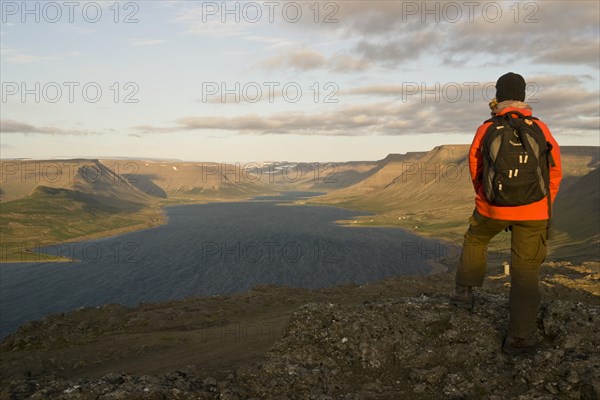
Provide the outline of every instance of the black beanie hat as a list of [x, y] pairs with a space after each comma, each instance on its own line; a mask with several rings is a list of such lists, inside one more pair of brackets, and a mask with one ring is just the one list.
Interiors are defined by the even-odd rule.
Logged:
[[496, 101], [501, 102], [506, 100], [525, 101], [525, 95], [526, 83], [524, 79], [521, 75], [510, 72], [498, 78], [496, 85]]

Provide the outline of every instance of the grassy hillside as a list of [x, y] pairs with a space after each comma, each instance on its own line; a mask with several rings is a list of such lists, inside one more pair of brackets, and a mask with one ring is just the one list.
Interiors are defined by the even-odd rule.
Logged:
[[1, 166], [2, 174], [2, 203], [0, 203], [0, 231], [2, 246], [0, 257], [3, 262], [58, 261], [65, 259], [61, 257], [42, 256], [32, 251], [38, 247], [63, 242], [119, 233], [134, 229], [139, 229], [155, 225], [164, 221], [163, 215], [152, 207], [158, 203], [150, 196], [137, 189], [121, 176], [98, 161], [78, 159], [74, 160], [44, 161], [3, 161]]
[[598, 230], [600, 226], [600, 169], [597, 169], [580, 178], [570, 186], [559, 193], [556, 200], [554, 210], [555, 214], [554, 221], [557, 228], [562, 230], [575, 239], [584, 239], [594, 235], [598, 235]]
[[[345, 222], [353, 226], [370, 226], [379, 225], [404, 227], [422, 235], [441, 238], [460, 243], [467, 225], [467, 220], [474, 207], [474, 196], [467, 161], [468, 145], [445, 145], [437, 147], [423, 155], [396, 162], [390, 161], [380, 168], [379, 174], [384, 178], [373, 183], [375, 175], [347, 188], [333, 191], [321, 196], [310, 199], [308, 203], [332, 205], [375, 212], [376, 215]], [[567, 235], [578, 229], [580, 238], [598, 234], [597, 202], [598, 186], [593, 184], [594, 174], [587, 178], [581, 178], [598, 168], [599, 152], [597, 147], [566, 146], [561, 148], [564, 177], [555, 215], [563, 214], [557, 227], [565, 232], [556, 232], [561, 245], [573, 244]], [[584, 198], [584, 206], [575, 206], [578, 200]], [[583, 222], [585, 229], [577, 228]], [[583, 179], [580, 184], [576, 184], [579, 179]], [[506, 240], [502, 237], [496, 240]]]
[[582, 259], [581, 254], [591, 255], [600, 260], [600, 169], [597, 168], [574, 182], [571, 186], [560, 192], [555, 202], [553, 223], [555, 228], [568, 236], [561, 241], [562, 251], [574, 260]]
[[157, 209], [146, 203], [135, 203], [116, 198], [112, 199], [74, 190], [39, 186], [27, 197], [7, 202], [1, 203], [0, 233], [2, 246], [0, 260], [4, 262], [61, 261], [62, 257], [44, 256], [31, 252], [33, 249], [46, 245], [80, 239], [120, 233], [129, 230], [150, 227], [164, 222], [164, 217]]
[[390, 154], [384, 159], [377, 162], [376, 166], [364, 173], [362, 179], [349, 186], [338, 188], [329, 195], [326, 195], [322, 198], [327, 198], [330, 196], [333, 198], [355, 198], [363, 195], [385, 186], [402, 173], [403, 169], [423, 156], [426, 152], [412, 152], [404, 154]]
[[370, 225], [381, 225], [406, 227], [425, 235], [430, 234], [444, 238], [454, 238], [458, 232], [455, 227], [464, 225], [465, 215], [472, 207], [472, 190], [466, 162], [467, 145], [450, 145], [437, 147], [426, 153], [407, 154], [403, 159], [391, 159], [370, 179], [356, 184], [349, 188], [338, 190], [309, 200], [314, 204], [327, 204], [375, 212], [376, 216], [367, 217], [350, 222], [353, 226]]
[[573, 183], [593, 170], [600, 167], [600, 147], [584, 146], [565, 146], [561, 148], [561, 152], [563, 171], [563, 179], [561, 183], [561, 193], [567, 190]]

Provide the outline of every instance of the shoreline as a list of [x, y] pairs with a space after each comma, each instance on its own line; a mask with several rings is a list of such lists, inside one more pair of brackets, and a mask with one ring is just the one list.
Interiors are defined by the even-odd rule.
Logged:
[[[95, 239], [106, 239], [132, 232], [141, 231], [164, 225], [168, 222], [168, 218], [162, 209], [162, 205], [158, 207], [152, 206], [146, 211], [158, 209], [160, 214], [155, 214], [158, 218], [150, 223], [139, 223], [88, 234], [72, 238], [58, 242], [53, 242], [41, 244], [37, 248], [53, 246], [68, 243], [75, 243]], [[25, 258], [31, 256], [38, 259], [30, 260], [18, 259], [3, 258], [2, 263], [18, 264], [25, 263], [65, 262], [76, 262], [80, 260], [62, 256], [55, 257], [41, 253], [34, 252], [30, 247], [24, 251]], [[40, 260], [40, 258], [47, 257], [49, 259]]]
[[[68, 243], [74, 243], [96, 239], [103, 240], [130, 233], [158, 227], [167, 224], [169, 220], [164, 208], [172, 206], [184, 205], [248, 202], [255, 201], [254, 197], [229, 199], [225, 198], [212, 199], [173, 198], [172, 201], [148, 206], [141, 214], [153, 212], [154, 216], [150, 223], [139, 223], [84, 235], [57, 242], [44, 243], [36, 247], [48, 247]], [[303, 199], [301, 203], [297, 200], [286, 201], [276, 204], [288, 206], [313, 206], [338, 208], [364, 214], [358, 215], [356, 220], [338, 220], [333, 223], [348, 228], [390, 228], [399, 229], [424, 239], [436, 241], [443, 245], [456, 245], [447, 239], [437, 236], [427, 235], [407, 227], [384, 223], [371, 225], [365, 224], [365, 218], [374, 217], [379, 213], [329, 204], [322, 204], [307, 202]], [[16, 259], [2, 258], [1, 263], [12, 264], [57, 262], [76, 262], [80, 260], [62, 256], [52, 256], [35, 252], [29, 247]], [[423, 262], [433, 269], [425, 275], [448, 272], [449, 268], [436, 261], [429, 260]], [[30, 256], [35, 259], [31, 260], [23, 259]], [[45, 257], [48, 259], [39, 259]]]
[[[252, 201], [252, 198], [236, 198], [232, 199], [222, 198], [211, 199], [201, 198], [196, 199], [192, 198], [179, 198], [175, 197], [171, 202], [164, 202], [159, 204], [149, 205], [141, 214], [154, 212], [155, 219], [151, 219], [151, 223], [136, 223], [134, 224], [83, 235], [64, 240], [36, 245], [37, 248], [53, 246], [68, 243], [75, 243], [95, 239], [104, 240], [129, 233], [141, 231], [161, 226], [167, 224], [169, 219], [164, 210], [165, 207], [183, 205], [207, 204], [214, 203], [239, 202]], [[0, 257], [0, 264], [17, 264], [67, 262], [76, 262], [80, 260], [62, 256], [56, 257], [35, 252], [30, 248], [26, 248], [21, 255], [16, 255], [16, 258], [4, 257]], [[39, 259], [44, 257], [48, 259]], [[29, 257], [33, 259], [26, 259]]]
[[[326, 306], [329, 312], [342, 305], [361, 305], [384, 300], [393, 300], [396, 306], [398, 298], [427, 296], [440, 299], [451, 291], [453, 282], [450, 275], [440, 274], [430, 275], [405, 275], [386, 278], [363, 285], [343, 284], [325, 288], [305, 289], [273, 285], [258, 285], [246, 291], [227, 295], [193, 296], [177, 300], [147, 303], [131, 307], [123, 307], [113, 304], [79, 309], [38, 320], [0, 339], [0, 343], [10, 350], [0, 364], [0, 369], [10, 371], [11, 377], [23, 376], [32, 371], [32, 363], [27, 357], [33, 349], [42, 360], [55, 359], [54, 364], [40, 362], [35, 365], [34, 376], [39, 377], [62, 366], [62, 376], [73, 379], [100, 378], [111, 372], [126, 370], [131, 373], [152, 375], [166, 373], [196, 362], [207, 376], [217, 373], [224, 378], [229, 371], [256, 359], [257, 355], [266, 354], [273, 344], [280, 339], [290, 318], [302, 305], [320, 303]], [[585, 266], [549, 263], [543, 271], [541, 288], [544, 299], [600, 304], [600, 295], [594, 285], [598, 278], [599, 264]], [[490, 276], [481, 291], [490, 294], [507, 296], [506, 279], [498, 273]], [[133, 347], [138, 353], [129, 353], [127, 360], [114, 351], [114, 341], [117, 336], [124, 348]], [[70, 368], [81, 361], [81, 351], [87, 351], [86, 361], [76, 369]], [[256, 337], [245, 329], [250, 326], [262, 329]], [[164, 360], [160, 365], [151, 365], [148, 360]], [[570, 287], [562, 283], [575, 278]], [[107, 314], [115, 320], [107, 325]], [[136, 321], [135, 325], [125, 325], [124, 321]], [[35, 332], [50, 332], [41, 336], [35, 336]], [[56, 341], [62, 335], [68, 342]], [[587, 293], [582, 291], [582, 284], [587, 285]], [[81, 343], [82, 337], [90, 340]], [[82, 322], [86, 328], [79, 330]], [[165, 314], [174, 317], [166, 319]]]

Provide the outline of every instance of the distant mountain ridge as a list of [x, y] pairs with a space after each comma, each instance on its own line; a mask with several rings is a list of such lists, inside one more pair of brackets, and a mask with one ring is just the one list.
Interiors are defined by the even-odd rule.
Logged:
[[170, 195], [183, 194], [193, 194], [211, 197], [224, 197], [267, 193], [271, 191], [261, 183], [243, 177], [243, 172], [233, 166], [212, 164], [137, 161], [72, 159], [73, 160], [38, 160], [0, 161], [0, 168], [2, 172], [0, 198], [3, 202], [27, 197], [39, 186], [74, 190], [104, 198], [117, 199], [134, 203], [148, 203], [154, 198], [165, 198]]
[[[101, 198], [124, 201], [134, 203], [144, 203], [148, 202], [148, 196], [133, 186], [124, 178], [97, 160], [77, 159], [68, 160], [22, 161], [17, 162], [1, 160], [0, 165], [2, 173], [1, 179], [2, 195], [3, 201], [25, 197], [33, 193], [38, 186], [71, 190], [87, 193]], [[44, 194], [58, 193], [46, 190]]]

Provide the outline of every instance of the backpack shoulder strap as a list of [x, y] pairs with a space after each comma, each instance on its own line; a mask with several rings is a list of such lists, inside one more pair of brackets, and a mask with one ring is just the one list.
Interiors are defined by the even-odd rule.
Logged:
[[485, 142], [485, 139], [488, 137], [490, 132], [495, 129], [496, 128], [494, 128], [496, 124], [499, 124], [505, 120], [505, 116], [499, 116], [495, 115], [490, 118], [484, 121], [483, 124], [485, 124], [489, 122], [492, 123], [487, 128], [485, 133], [483, 136], [482, 140], [482, 144], [486, 143]]
[[484, 124], [489, 122], [496, 123], [501, 121], [505, 119], [505, 118], [506, 117], [502, 116], [495, 115], [490, 118], [484, 121]]
[[[549, 141], [545, 140], [546, 146], [545, 153], [547, 165], [546, 166], [548, 170], [546, 175], [545, 180], [546, 187], [548, 191], [547, 196], [548, 218], [548, 224], [546, 232], [547, 234], [547, 238], [549, 239], [551, 235], [552, 208], [551, 194], [550, 189], [550, 167], [555, 167], [556, 165], [552, 155], [552, 151], [553, 147]], [[539, 121], [539, 119], [534, 117], [529, 118], [535, 121], [532, 125], [537, 132], [545, 139], [543, 131], [536, 121]]]
[[[548, 159], [549, 167], [555, 167], [556, 165], [552, 155], [552, 151], [553, 147], [551, 143], [549, 141], [545, 140], [546, 144], [546, 150]], [[535, 122], [533, 124], [534, 129], [543, 137], [545, 138], [545, 136], [540, 126]], [[539, 121], [539, 119], [534, 117], [529, 118], [535, 121]]]

